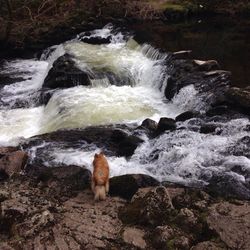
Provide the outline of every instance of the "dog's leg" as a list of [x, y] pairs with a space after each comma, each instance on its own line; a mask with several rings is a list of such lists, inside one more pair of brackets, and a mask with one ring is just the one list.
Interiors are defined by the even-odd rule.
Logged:
[[100, 186], [99, 193], [99, 199], [101, 200], [105, 200], [106, 198], [106, 192], [104, 184], [103, 186]]
[[107, 182], [105, 184], [105, 190], [107, 194], [109, 191], [109, 180], [107, 180]]
[[95, 182], [92, 178], [91, 183], [91, 188], [94, 194], [96, 193], [95, 188]]

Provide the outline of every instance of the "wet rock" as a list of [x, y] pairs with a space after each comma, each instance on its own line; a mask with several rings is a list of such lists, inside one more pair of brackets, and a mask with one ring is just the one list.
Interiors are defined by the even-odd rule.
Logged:
[[158, 124], [156, 132], [158, 134], [160, 134], [167, 130], [175, 130], [176, 128], [176, 124], [174, 119], [164, 117], [162, 118], [161, 118]]
[[90, 187], [91, 173], [90, 171], [83, 167], [76, 166], [72, 165], [59, 167], [37, 167], [30, 164], [26, 169], [26, 174], [31, 177], [35, 178], [40, 181], [49, 186], [52, 191], [61, 194], [71, 195], [73, 191], [82, 190]]
[[226, 151], [227, 151], [229, 155], [242, 156], [246, 156], [244, 157], [250, 158], [250, 149], [249, 151], [250, 145], [250, 136], [244, 136], [238, 140], [232, 145], [228, 147]]
[[191, 60], [186, 60], [178, 59], [176, 60], [172, 60], [167, 63], [168, 67], [168, 73], [169, 77], [167, 86], [165, 90], [165, 94], [166, 98], [170, 100], [184, 87], [192, 84], [197, 92], [196, 96], [204, 102], [205, 108], [215, 103], [222, 103], [225, 99], [225, 94], [229, 87], [231, 73], [227, 71], [215, 70], [207, 72], [205, 71], [201, 71], [201, 66]]
[[131, 227], [126, 227], [123, 232], [122, 237], [124, 241], [125, 242], [136, 247], [140, 249], [145, 249], [147, 246], [145, 239], [144, 240], [145, 232], [142, 230], [137, 228]]
[[192, 111], [187, 111], [180, 114], [181, 115], [176, 116], [175, 120], [176, 122], [189, 120], [190, 119], [196, 116], [198, 114]]
[[213, 124], [203, 124], [200, 128], [200, 133], [206, 134], [213, 133], [216, 131], [217, 127], [217, 125]]
[[23, 170], [26, 164], [28, 159], [28, 154], [23, 151], [17, 151], [9, 153], [8, 153], [1, 157], [0, 160], [0, 170], [4, 172], [9, 176], [10, 176], [15, 173], [19, 173], [22, 169]]
[[117, 144], [117, 154], [120, 156], [128, 156], [126, 157], [133, 155], [133, 154], [135, 150], [142, 141], [142, 139], [138, 138], [139, 137], [133, 135], [129, 135], [123, 131], [121, 130], [115, 130], [112, 132], [111, 139], [111, 140]]
[[177, 51], [172, 53], [172, 56], [176, 59], [185, 59], [189, 58], [192, 52], [191, 50], [183, 50], [181, 51]]
[[111, 36], [105, 37], [101, 37], [95, 36], [89, 37], [85, 36], [85, 37], [80, 38], [81, 41], [87, 43], [95, 45], [106, 44], [110, 43], [112, 38]]
[[159, 183], [157, 180], [150, 176], [141, 174], [131, 174], [127, 175], [124, 175], [110, 178], [110, 192], [109, 192], [111, 196], [119, 196], [123, 198], [128, 199], [130, 200], [133, 196], [138, 190], [139, 188], [150, 187], [159, 185]]
[[223, 115], [229, 112], [229, 110], [228, 106], [224, 105], [220, 106], [217, 106], [213, 108], [212, 108], [206, 112], [207, 117], [208, 116], [212, 116]]
[[218, 173], [214, 173], [212, 177], [209, 179], [209, 183], [206, 187], [206, 191], [212, 195], [215, 196], [220, 196], [228, 198], [233, 198], [231, 197], [242, 199], [250, 200], [250, 182], [243, 182], [240, 180], [235, 178], [233, 174], [229, 172], [230, 173], [223, 173], [225, 174]]
[[211, 230], [215, 230], [220, 237], [223, 242], [231, 249], [240, 249], [244, 250], [250, 249], [250, 236], [249, 232], [250, 224], [250, 216], [249, 212], [250, 210], [250, 206], [249, 202], [239, 202], [239, 204], [234, 204], [224, 201], [226, 202], [222, 202], [212, 205], [209, 209], [209, 214], [207, 218], [207, 222]]
[[156, 131], [157, 127], [157, 122], [156, 122], [153, 120], [148, 118], [146, 119], [142, 122], [141, 127], [142, 127], [150, 131]]
[[[102, 126], [90, 127], [83, 129], [68, 130], [65, 133], [65, 130], [61, 130], [31, 138], [28, 142], [23, 144], [22, 146], [26, 151], [35, 146], [43, 144], [45, 142], [50, 143], [53, 151], [53, 145], [59, 144], [59, 148], [79, 148], [79, 145], [86, 143], [93, 149], [94, 145], [97, 147], [102, 149], [106, 155], [111, 156], [124, 156], [128, 157], [132, 155], [137, 147], [144, 141], [138, 137], [125, 131], [133, 131], [133, 127], [132, 129], [124, 125], [121, 129], [115, 128], [116, 126]], [[48, 156], [48, 146], [45, 147], [40, 147], [37, 152], [36, 157], [33, 161], [33, 165], [34, 164], [42, 165], [41, 164]]]
[[172, 204], [172, 202], [167, 190], [165, 187], [161, 186], [161, 187], [152, 188], [151, 190], [145, 189], [145, 192], [140, 192], [140, 189], [132, 200], [130, 204], [120, 209], [119, 218], [126, 224], [134, 224], [147, 225], [154, 226], [163, 225], [172, 218], [173, 214], [176, 213]]
[[241, 109], [243, 110], [241, 111], [248, 113], [246, 114], [250, 114], [250, 88], [248, 87], [241, 89], [242, 88], [233, 87], [228, 90], [226, 94], [228, 102]]
[[21, 82], [26, 80], [25, 78], [13, 76], [12, 74], [8, 73], [2, 73], [0, 69], [0, 88], [1, 88], [6, 85], [9, 85], [14, 83]]
[[86, 72], [84, 72], [78, 68], [77, 67], [74, 62], [69, 55], [68, 56], [67, 54], [60, 57], [53, 63], [53, 67], [50, 70], [44, 81], [43, 86], [43, 88], [48, 88], [52, 89], [61, 88], [66, 88], [73, 87], [79, 85], [90, 85], [90, 81], [88, 76]]
[[199, 60], [195, 60], [192, 62], [197, 65], [199, 70], [206, 71], [210, 71], [219, 69], [220, 67], [217, 61], [213, 60], [203, 61]]
[[38, 92], [38, 97], [36, 103], [38, 106], [43, 105], [47, 105], [49, 101], [53, 94], [53, 90], [49, 90], [43, 89], [39, 91]]

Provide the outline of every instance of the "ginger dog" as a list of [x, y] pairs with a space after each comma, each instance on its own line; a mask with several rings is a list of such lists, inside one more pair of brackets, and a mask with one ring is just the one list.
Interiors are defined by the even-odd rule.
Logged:
[[95, 154], [93, 162], [93, 172], [91, 186], [93, 192], [95, 196], [94, 195], [94, 200], [96, 201], [101, 200], [105, 200], [106, 198], [106, 194], [108, 193], [109, 189], [109, 166], [106, 158], [103, 152], [102, 152], [98, 154]]

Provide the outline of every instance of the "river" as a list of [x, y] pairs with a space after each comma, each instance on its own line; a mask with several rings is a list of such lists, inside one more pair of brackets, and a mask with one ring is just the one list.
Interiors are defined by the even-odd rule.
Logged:
[[[8, 84], [3, 84], [0, 93], [1, 100], [0, 123], [0, 142], [1, 146], [12, 145], [18, 145], [28, 141], [30, 137], [63, 129], [83, 129], [90, 126], [125, 124], [140, 125], [145, 118], [150, 118], [158, 122], [161, 116], [173, 118], [187, 110], [195, 110], [203, 113], [208, 109], [192, 84], [184, 88], [169, 102], [164, 95], [168, 77], [166, 60], [170, 54], [161, 51], [149, 44], [138, 44], [133, 38], [133, 34], [115, 29], [112, 25], [108, 25], [104, 28], [79, 34], [73, 39], [45, 50], [40, 59], [20, 59], [7, 61], [0, 72], [18, 80]], [[152, 139], [144, 133], [139, 135], [144, 141], [130, 158], [110, 156], [111, 176], [129, 173], [142, 173], [151, 175], [161, 181], [168, 181], [188, 185], [196, 185], [201, 186], [208, 185], [212, 179], [220, 176], [239, 185], [240, 192], [246, 194], [249, 187], [250, 159], [243, 154], [231, 154], [230, 148], [234, 147], [243, 138], [249, 136], [249, 129], [250, 123], [248, 117], [241, 116], [225, 120], [210, 121], [219, 127], [220, 133], [206, 134], [200, 133], [198, 129], [203, 120], [199, 118], [185, 121], [177, 124], [178, 129]], [[79, 142], [70, 147], [55, 143], [46, 143], [41, 140], [40, 144], [28, 149], [31, 159], [38, 157], [36, 153], [42, 149], [47, 157], [43, 160], [45, 166], [58, 165], [80, 165], [92, 169], [91, 163], [94, 153], [102, 150], [94, 145], [89, 145], [85, 142]], [[37, 102], [46, 77], [57, 59], [65, 54], [69, 55], [80, 70], [87, 72], [90, 77], [91, 86], [83, 86], [80, 82], [76, 82], [74, 87], [52, 89], [52, 96], [46, 105], [42, 105]], [[81, 42], [86, 38], [94, 37], [109, 38], [109, 43], [96, 45]], [[236, 171], [234, 166], [240, 166], [241, 171]], [[185, 49], [191, 49], [188, 45]]]

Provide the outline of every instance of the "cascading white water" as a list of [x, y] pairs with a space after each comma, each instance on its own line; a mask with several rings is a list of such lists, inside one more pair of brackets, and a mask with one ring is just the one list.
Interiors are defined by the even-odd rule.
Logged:
[[[23, 81], [6, 86], [0, 90], [2, 104], [0, 114], [0, 145], [6, 145], [17, 143], [19, 137], [29, 138], [31, 136], [67, 128], [83, 128], [87, 126], [137, 122], [139, 124], [144, 118], [151, 118], [157, 121], [164, 116], [173, 118], [185, 110], [194, 109], [199, 110], [204, 106], [196, 96], [196, 91], [192, 85], [185, 87], [174, 97], [172, 102], [167, 101], [163, 95], [167, 80], [165, 61], [167, 55], [162, 53], [148, 45], [138, 45], [131, 37], [125, 36], [120, 32], [113, 33], [111, 26], [107, 26], [102, 29], [80, 34], [74, 39], [58, 46], [54, 46], [44, 52], [40, 61], [34, 60], [21, 60], [8, 62], [4, 70], [9, 73], [24, 77]], [[250, 172], [250, 160], [244, 156], [232, 156], [225, 153], [227, 147], [236, 143], [238, 139], [250, 134], [246, 128], [250, 124], [248, 119], [243, 118], [217, 123], [222, 130], [222, 134], [212, 134], [206, 135], [189, 128], [195, 118], [178, 125], [184, 128], [170, 133], [166, 133], [154, 139], [148, 139], [146, 135], [143, 135], [144, 142], [136, 150], [134, 155], [129, 159], [122, 157], [110, 157], [111, 176], [129, 173], [144, 173], [154, 176], [160, 180], [167, 180], [187, 184], [192, 183], [205, 184], [207, 179], [216, 172], [229, 173], [242, 182], [246, 181], [244, 176], [230, 171], [234, 164], [241, 165], [246, 171]], [[56, 89], [46, 106], [33, 107], [30, 97], [40, 89], [45, 78], [54, 61], [65, 53], [69, 54], [75, 62], [78, 67], [91, 75], [91, 86], [77, 86], [66, 89]], [[43, 161], [49, 166], [56, 163], [84, 165], [90, 169], [94, 153], [101, 150], [95, 146], [84, 145], [83, 141], [81, 147], [66, 149], [56, 144], [47, 153], [48, 157]], [[105, 38], [112, 36], [109, 44], [94, 45], [81, 42], [82, 38], [99, 37]], [[11, 109], [12, 105], [18, 99], [27, 100], [27, 108], [19, 108]], [[49, 145], [43, 143], [30, 149], [31, 157], [36, 157], [36, 151], [42, 148], [46, 149]], [[112, 85], [108, 76], [110, 72], [116, 76]], [[128, 79], [127, 85], [120, 84], [119, 80]]]
[[[2, 96], [1, 99], [6, 105], [1, 107], [6, 111], [0, 111], [2, 118], [0, 122], [1, 143], [14, 141], [19, 137], [23, 137], [27, 138], [34, 135], [53, 131], [64, 128], [82, 128], [92, 125], [98, 125], [127, 122], [139, 122], [146, 118], [150, 117], [157, 120], [162, 116], [174, 117], [183, 110], [179, 108], [171, 103], [167, 103], [160, 88], [164, 88], [166, 81], [164, 61], [167, 55], [160, 53], [155, 49], [148, 45], [139, 46], [132, 38], [127, 40], [121, 33], [112, 34], [112, 27], [108, 26], [103, 29], [94, 31], [87, 37], [99, 36], [103, 37], [112, 36], [111, 43], [100, 45], [94, 45], [81, 42], [79, 38], [86, 37], [84, 33], [72, 40], [58, 46], [54, 46], [44, 52], [40, 61], [34, 60], [21, 60], [10, 62], [6, 65], [6, 71], [17, 76], [23, 76], [24, 80], [10, 85], [6, 85], [1, 91]], [[32, 106], [32, 101], [30, 97], [36, 94], [41, 87], [46, 76], [53, 63], [57, 58], [65, 53], [70, 54], [78, 67], [91, 75], [92, 86], [77, 86], [73, 88], [61, 90], [59, 89], [55, 92], [47, 105], [35, 108], [36, 112]], [[116, 77], [116, 84], [120, 85], [119, 79], [128, 79], [132, 86], [111, 86], [109, 79], [105, 76], [106, 72], [112, 72]], [[27, 108], [15, 109], [10, 109], [12, 101], [21, 100], [27, 101]], [[96, 76], [99, 72], [103, 72], [103, 77]], [[29, 124], [30, 129], [27, 129], [27, 124]], [[12, 117], [14, 113], [16, 117]]]

